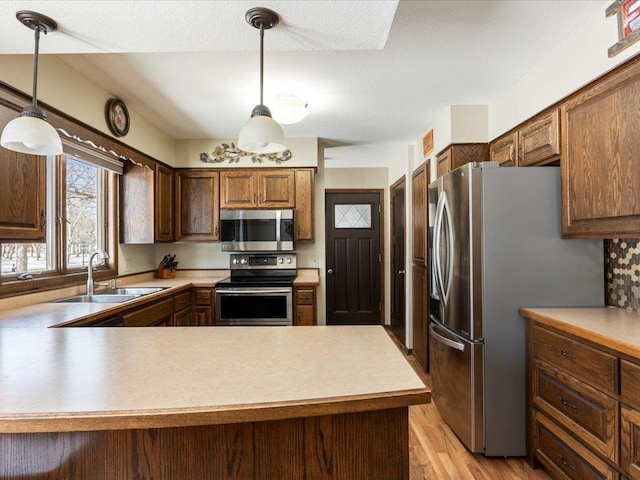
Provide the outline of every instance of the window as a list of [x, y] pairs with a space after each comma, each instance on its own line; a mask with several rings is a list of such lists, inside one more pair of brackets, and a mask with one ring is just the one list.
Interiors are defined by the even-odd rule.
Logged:
[[[88, 159], [83, 159], [68, 155], [47, 158], [45, 243], [3, 243], [0, 258], [3, 290], [13, 282], [12, 291], [27, 290], [35, 287], [34, 283], [54, 284], [79, 283], [86, 274], [88, 258], [97, 248], [115, 254], [116, 244], [115, 210], [116, 206], [115, 174]], [[116, 275], [114, 260], [102, 266], [103, 276]], [[111, 254], [112, 259], [118, 256]]]

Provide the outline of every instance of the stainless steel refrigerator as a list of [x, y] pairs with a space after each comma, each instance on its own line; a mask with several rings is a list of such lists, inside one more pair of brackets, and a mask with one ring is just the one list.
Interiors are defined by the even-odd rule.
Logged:
[[445, 175], [429, 185], [431, 290], [429, 340], [433, 400], [443, 418], [470, 451], [491, 456], [521, 456], [526, 454], [526, 345], [525, 322], [518, 314], [519, 307], [602, 306], [604, 301], [603, 241], [589, 240], [562, 240], [561, 235], [561, 209], [560, 172], [558, 167], [500, 168], [493, 162], [468, 164]]

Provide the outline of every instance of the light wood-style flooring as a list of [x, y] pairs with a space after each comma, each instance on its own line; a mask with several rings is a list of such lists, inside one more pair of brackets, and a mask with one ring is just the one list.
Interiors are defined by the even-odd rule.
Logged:
[[[409, 446], [410, 480], [547, 480], [551, 478], [540, 468], [533, 470], [524, 458], [487, 458], [479, 454], [475, 455], [468, 452], [452, 431], [444, 422], [433, 403], [409, 407]], [[431, 386], [429, 375], [425, 374], [413, 356], [404, 355], [427, 386]], [[401, 351], [405, 350], [396, 342]]]

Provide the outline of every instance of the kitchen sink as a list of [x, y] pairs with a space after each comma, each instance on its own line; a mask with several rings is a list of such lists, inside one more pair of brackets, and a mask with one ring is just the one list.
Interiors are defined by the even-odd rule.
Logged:
[[128, 288], [121, 288], [109, 289], [95, 293], [95, 295], [106, 296], [131, 295], [145, 295], [155, 293], [161, 291], [165, 289], [165, 287], [132, 287]]
[[54, 303], [120, 303], [135, 299], [141, 296], [141, 294], [129, 294], [125, 295], [121, 294], [114, 294], [112, 295], [79, 295], [58, 300]]

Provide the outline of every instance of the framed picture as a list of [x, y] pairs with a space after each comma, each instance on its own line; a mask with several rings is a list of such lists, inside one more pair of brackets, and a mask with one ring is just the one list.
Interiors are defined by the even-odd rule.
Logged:
[[608, 49], [608, 56], [611, 58], [636, 42], [640, 39], [640, 0], [615, 0], [605, 11], [607, 17], [617, 15], [618, 31], [618, 42]]
[[130, 119], [127, 107], [126, 106], [123, 101], [117, 98], [113, 98], [108, 101], [106, 105], [106, 118], [107, 124], [110, 130], [115, 136], [120, 137], [124, 136], [128, 133], [130, 126]]

